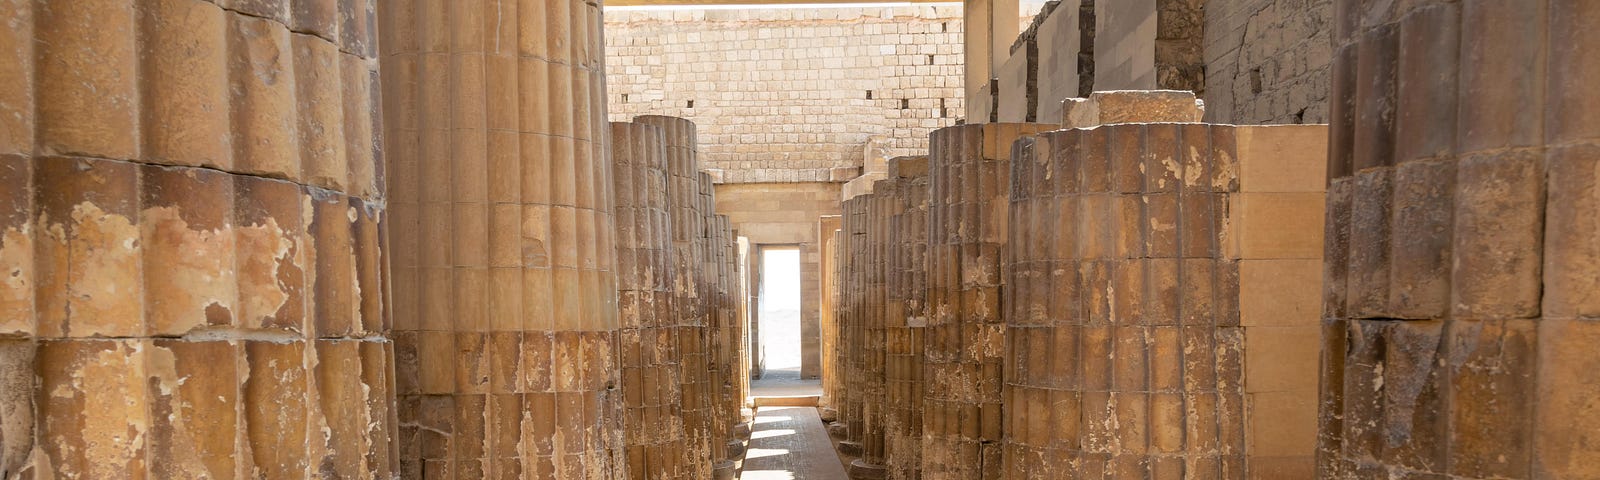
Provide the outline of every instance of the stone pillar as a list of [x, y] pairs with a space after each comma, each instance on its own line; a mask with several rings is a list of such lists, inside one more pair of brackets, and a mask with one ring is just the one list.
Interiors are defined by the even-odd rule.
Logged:
[[877, 181], [872, 193], [859, 197], [865, 205], [863, 245], [858, 260], [861, 271], [860, 301], [855, 312], [859, 315], [861, 352], [858, 388], [862, 398], [861, 458], [848, 465], [848, 474], [855, 479], [881, 479], [886, 477], [885, 459], [885, 414], [889, 407], [885, 380], [886, 288], [888, 241], [891, 226], [889, 220], [900, 207], [898, 183], [891, 179]]
[[680, 383], [681, 374], [672, 286], [674, 270], [671, 260], [671, 227], [668, 214], [665, 137], [660, 126], [612, 122], [611, 129], [614, 184], [620, 324], [618, 339], [622, 390], [625, 401], [625, 440], [627, 447], [630, 478], [641, 480], [693, 478], [681, 460], [685, 441]]
[[717, 274], [715, 332], [713, 351], [717, 356], [718, 414], [717, 420], [722, 429], [718, 438], [726, 450], [723, 459], [729, 475], [735, 475], [734, 461], [742, 458], [744, 450], [743, 434], [738, 430], [742, 426], [748, 431], [741, 412], [747, 392], [742, 381], [747, 377], [742, 366], [743, 322], [739, 315], [738, 299], [742, 297], [737, 260], [737, 247], [731, 221], [728, 215], [715, 215], [716, 253], [715, 265]]
[[1589, 407], [1600, 384], [1600, 355], [1594, 348], [1600, 328], [1592, 319], [1600, 312], [1600, 249], [1595, 241], [1600, 210], [1598, 97], [1591, 86], [1600, 76], [1592, 55], [1600, 40], [1594, 24], [1600, 5], [1573, 0], [1542, 0], [1514, 3], [1429, 1], [1390, 10], [1348, 1], [1336, 2], [1335, 54], [1329, 167], [1323, 379], [1318, 475], [1328, 478], [1378, 478], [1399, 474], [1461, 478], [1585, 478], [1600, 475], [1600, 449], [1582, 439], [1600, 426]]
[[390, 477], [395, 472], [391, 327], [386, 306], [383, 181], [376, 166], [375, 51], [368, 1], [327, 2], [318, 9], [291, 9], [291, 1], [257, 2], [248, 7], [191, 0], [7, 0], [0, 7], [0, 166], [0, 339], [0, 478], [233, 478]]
[[617, 317], [611, 168], [608, 160], [599, 5], [579, 1], [519, 2], [500, 0], [467, 3], [408, 0], [385, 3], [382, 9], [384, 110], [389, 119], [386, 140], [394, 197], [395, 278], [402, 440], [402, 478], [618, 478], [627, 476], [615, 347]]
[[993, 479], [1001, 476], [1002, 406], [1002, 362], [1005, 343], [1001, 299], [1003, 280], [1000, 270], [1007, 240], [1006, 195], [1008, 190], [1010, 146], [1017, 137], [1055, 128], [1044, 124], [969, 124], [936, 130], [930, 140], [929, 269], [928, 316], [925, 379], [941, 388], [927, 389], [924, 404], [923, 476], [928, 479]]
[[866, 243], [868, 193], [844, 200], [842, 208], [843, 220], [841, 225], [840, 262], [841, 267], [839, 301], [841, 368], [844, 377], [838, 423], [843, 424], [843, 438], [838, 448], [848, 456], [859, 457], [864, 453], [863, 437], [866, 429], [866, 392], [865, 338], [863, 312], [866, 262], [863, 257]]
[[896, 205], [887, 221], [884, 316], [885, 342], [884, 352], [885, 362], [884, 460], [887, 478], [906, 480], [921, 478], [922, 402], [925, 389], [923, 374], [923, 332], [926, 321], [923, 310], [926, 293], [927, 272], [926, 268], [927, 248], [928, 160], [925, 155], [891, 159], [888, 178], [896, 184]]
[[[1311, 478], [1317, 327], [1314, 305], [1319, 283], [1321, 230], [1314, 219], [1322, 209], [1322, 126], [1242, 127], [1190, 124], [1120, 124], [1050, 132], [1016, 142], [1012, 166], [1011, 243], [1006, 300], [1010, 347], [1007, 369], [1007, 478]], [[1163, 114], [1157, 101], [1153, 113], [1128, 116], [1131, 122]]]
[[[821, 252], [819, 288], [821, 295], [819, 320], [822, 366], [822, 395], [819, 401], [819, 414], [823, 421], [830, 422], [830, 433], [833, 429], [833, 425], [838, 419], [845, 393], [842, 357], [841, 318], [839, 314], [842, 305], [839, 301], [843, 286], [839, 284], [842, 278], [840, 245], [842, 241], [842, 215], [829, 215], [819, 218], [818, 229], [819, 238], [823, 240]], [[750, 335], [755, 336], [756, 332], [752, 331]]]
[[673, 245], [672, 249], [674, 304], [682, 374], [681, 383], [686, 444], [681, 462], [691, 473], [691, 478], [711, 478], [713, 464], [711, 433], [712, 421], [706, 316], [703, 270], [702, 260], [706, 250], [704, 202], [698, 165], [698, 146], [694, 122], [682, 118], [662, 116], [639, 116], [634, 122], [660, 126], [665, 134], [667, 148], [668, 202]]

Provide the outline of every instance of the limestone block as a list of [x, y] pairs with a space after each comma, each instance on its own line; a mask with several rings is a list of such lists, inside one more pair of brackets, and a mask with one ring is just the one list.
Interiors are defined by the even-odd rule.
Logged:
[[133, 2], [122, 0], [98, 1], [51, 1], [34, 10], [34, 56], [53, 60], [35, 63], [37, 152], [128, 159], [139, 158], [139, 130], [138, 20]]
[[145, 159], [154, 163], [233, 168], [232, 137], [229, 130], [230, 100], [228, 90], [227, 41], [228, 14], [213, 4], [197, 0], [170, 0], [145, 3], [139, 9], [139, 32], [146, 48], [141, 57], [141, 122], [144, 126], [142, 152]]
[[1062, 101], [1063, 110], [1061, 124], [1062, 128], [1085, 128], [1101, 125], [1124, 123], [1172, 123], [1200, 121], [1204, 113], [1203, 103], [1191, 92], [1156, 90], [1125, 90], [1121, 91], [1098, 91], [1085, 98], [1068, 98]]
[[1014, 47], [1010, 56], [1000, 65], [997, 75], [999, 88], [998, 121], [1007, 122], [1036, 122], [1036, 109], [1039, 98], [1039, 66], [1040, 49], [1034, 39], [1029, 38]]
[[1042, 22], [1037, 23], [1038, 74], [1035, 122], [1058, 124], [1062, 121], [1062, 100], [1079, 96], [1079, 59], [1081, 38], [1079, 8], [1068, 7], [1056, 8], [1049, 12]]

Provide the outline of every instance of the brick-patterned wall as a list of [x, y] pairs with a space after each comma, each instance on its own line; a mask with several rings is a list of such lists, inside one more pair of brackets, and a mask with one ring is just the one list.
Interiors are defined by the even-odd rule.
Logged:
[[1331, 55], [1329, 35], [1333, 1], [1329, 0], [1209, 0], [1206, 5], [1204, 52], [1206, 67], [1206, 121], [1215, 123], [1261, 124], [1326, 123]]
[[610, 112], [613, 120], [625, 120], [639, 114], [663, 114], [688, 118], [699, 124], [702, 168], [725, 170], [722, 183], [829, 181], [830, 168], [862, 166], [864, 145], [871, 136], [883, 135], [888, 157], [924, 153], [929, 131], [954, 124], [962, 106], [961, 8], [954, 6], [934, 7], [721, 9], [715, 10], [644, 10], [610, 9], [605, 13]]

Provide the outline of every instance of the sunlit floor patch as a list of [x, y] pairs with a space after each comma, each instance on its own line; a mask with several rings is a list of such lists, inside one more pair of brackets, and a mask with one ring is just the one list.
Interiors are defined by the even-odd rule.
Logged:
[[741, 480], [845, 480], [849, 478], [834, 451], [815, 407], [759, 407], [756, 412], [749, 447], [744, 460]]

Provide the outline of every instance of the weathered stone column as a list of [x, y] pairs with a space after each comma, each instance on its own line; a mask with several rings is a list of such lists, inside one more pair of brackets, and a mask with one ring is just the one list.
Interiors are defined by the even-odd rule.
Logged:
[[[1015, 142], [1012, 166], [1011, 236], [1006, 299], [1009, 351], [1007, 366], [1007, 478], [1311, 478], [1317, 325], [1314, 304], [1319, 283], [1317, 214], [1322, 211], [1320, 152], [1324, 126], [1253, 127], [1193, 124], [1120, 124], [1049, 132]], [[1161, 102], [1148, 104], [1155, 112], [1123, 117], [1130, 121], [1162, 116]]]
[[346, 0], [303, 9], [299, 2], [127, 1], [7, 0], [0, 7], [0, 154], [0, 344], [0, 478], [234, 478], [389, 477], [395, 472], [392, 367], [384, 267], [382, 178], [376, 165], [372, 4]]
[[712, 349], [717, 359], [716, 382], [718, 386], [718, 421], [722, 429], [719, 439], [725, 449], [724, 463], [730, 476], [735, 474], [733, 461], [743, 457], [744, 443], [739, 428], [744, 423], [741, 411], [747, 392], [742, 382], [745, 372], [742, 366], [743, 324], [737, 302], [743, 294], [739, 279], [737, 247], [731, 221], [728, 216], [718, 214], [714, 218], [716, 240], [715, 265], [717, 278], [715, 294], [716, 298], [715, 335]]
[[861, 456], [863, 452], [862, 438], [866, 428], [865, 399], [865, 347], [863, 325], [865, 264], [864, 259], [868, 199], [866, 195], [859, 195], [843, 201], [840, 246], [839, 250], [841, 271], [839, 288], [839, 336], [843, 382], [838, 424], [842, 425], [842, 438], [839, 447], [847, 456]]
[[680, 382], [681, 374], [672, 286], [671, 237], [667, 197], [666, 146], [662, 129], [652, 125], [612, 122], [611, 127], [613, 169], [616, 207], [620, 325], [618, 336], [622, 385], [627, 413], [625, 424], [630, 478], [641, 480], [694, 478], [680, 461], [685, 443]]
[[934, 131], [930, 141], [929, 266], [928, 319], [925, 374], [929, 384], [924, 401], [923, 476], [928, 479], [993, 479], [1001, 476], [1002, 406], [1002, 375], [1005, 325], [1001, 313], [1002, 284], [1001, 267], [1007, 239], [1006, 221], [1010, 144], [1020, 136], [1055, 128], [1049, 124], [968, 124]]
[[667, 147], [668, 201], [673, 244], [672, 248], [674, 307], [682, 375], [680, 379], [686, 444], [681, 461], [694, 478], [712, 478], [711, 424], [712, 419], [707, 350], [707, 312], [703, 297], [708, 298], [702, 276], [706, 217], [703, 211], [697, 153], [698, 149], [695, 126], [691, 121], [681, 118], [662, 116], [639, 116], [633, 122], [658, 126], [664, 130]]
[[843, 429], [839, 414], [845, 399], [842, 326], [843, 255], [841, 251], [843, 240], [842, 225], [843, 215], [832, 215], [819, 218], [819, 238], [824, 240], [820, 264], [821, 276], [819, 290], [823, 298], [819, 303], [821, 310], [819, 317], [820, 338], [822, 350], [822, 395], [819, 401], [819, 415], [823, 421], [829, 422], [830, 435]]
[[898, 184], [891, 179], [876, 181], [872, 192], [858, 197], [864, 204], [862, 246], [855, 260], [860, 270], [859, 300], [856, 308], [861, 356], [858, 360], [859, 369], [856, 387], [862, 398], [860, 442], [862, 447], [861, 458], [854, 460], [848, 467], [849, 476], [856, 479], [885, 479], [884, 445], [885, 433], [884, 423], [887, 404], [885, 378], [885, 318], [887, 238], [890, 230], [889, 220], [899, 205]]
[[1600, 46], [1600, 3], [1568, 0], [1417, 2], [1402, 9], [1336, 1], [1335, 58], [1329, 167], [1324, 348], [1319, 476], [1326, 478], [1381, 478], [1398, 475], [1462, 478], [1586, 478], [1600, 476], [1600, 449], [1586, 439], [1600, 426], [1591, 406], [1600, 387], [1600, 325], [1593, 320], [1600, 312], [1600, 222], [1600, 128], [1595, 49]]
[[927, 244], [928, 160], [925, 155], [890, 159], [888, 179], [898, 184], [897, 208], [889, 219], [885, 312], [885, 373], [884, 463], [887, 468], [887, 478], [905, 480], [921, 478], [922, 404], [925, 387], [923, 367], [925, 314], [924, 307], [927, 291]]
[[394, 198], [395, 277], [403, 478], [618, 478], [627, 476], [615, 344], [617, 317], [611, 168], [608, 160], [599, 5], [580, 1], [517, 2], [502, 0], [464, 3], [408, 0], [385, 3], [381, 8], [386, 139]]

